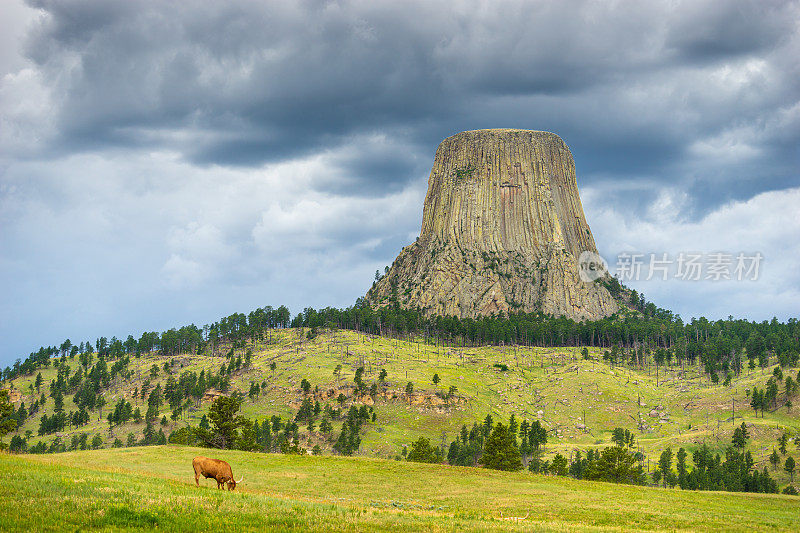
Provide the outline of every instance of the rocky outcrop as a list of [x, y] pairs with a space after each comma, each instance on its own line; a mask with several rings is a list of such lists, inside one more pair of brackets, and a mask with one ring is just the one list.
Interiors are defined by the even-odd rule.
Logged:
[[583, 251], [596, 252], [595, 242], [585, 219], [577, 188], [573, 158], [566, 144], [556, 134], [526, 130], [493, 129], [462, 132], [444, 140], [437, 149], [424, 206], [421, 233], [416, 242], [404, 248], [389, 270], [367, 293], [367, 301], [374, 306], [386, 305], [395, 300], [402, 306], [420, 308], [428, 314], [473, 317], [501, 312], [540, 311], [557, 316], [563, 315], [575, 319], [593, 319], [609, 315], [618, 310], [614, 300], [601, 283], [580, 281], [577, 259]]

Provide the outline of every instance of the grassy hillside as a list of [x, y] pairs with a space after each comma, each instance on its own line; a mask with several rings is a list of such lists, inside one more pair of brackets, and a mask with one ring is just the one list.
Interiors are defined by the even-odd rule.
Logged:
[[[268, 383], [257, 400], [246, 398], [241, 411], [250, 418], [263, 420], [272, 415], [293, 416], [303, 396], [299, 383], [305, 378], [320, 389], [318, 400], [336, 405], [336, 397], [343, 392], [348, 398], [344, 406], [373, 400], [353, 397], [353, 377], [357, 367], [365, 366], [365, 382], [374, 383], [381, 368], [388, 371], [387, 383], [373, 403], [378, 420], [367, 424], [359, 454], [374, 457], [396, 457], [403, 446], [423, 434], [435, 443], [450, 442], [463, 423], [470, 425], [491, 412], [496, 419], [515, 413], [518, 418], [540, 419], [549, 431], [547, 454], [607, 445], [615, 426], [633, 430], [651, 468], [662, 448], [685, 446], [689, 452], [704, 442], [721, 451], [729, 443], [733, 427], [743, 421], [752, 426], [750, 448], [758, 465], [764, 467], [780, 433], [800, 434], [798, 408], [766, 412], [763, 418], [752, 411], [745, 390], [764, 386], [773, 368], [746, 370], [728, 386], [713, 385], [694, 368], [671, 367], [641, 371], [605, 364], [600, 349], [588, 349], [593, 360], [583, 360], [575, 348], [482, 347], [478, 348], [455, 348], [362, 335], [349, 331], [326, 332], [308, 340], [305, 329], [274, 330], [265, 342], [247, 347], [255, 353], [250, 366], [231, 375], [231, 389], [247, 394], [251, 382]], [[113, 381], [105, 395], [108, 403], [103, 415], [122, 396], [145, 412], [146, 404], [131, 397], [155, 364], [161, 369], [151, 383], [165, 383], [167, 375], [162, 366], [169, 358], [153, 354], [130, 358], [130, 379]], [[111, 429], [95, 410], [88, 426], [65, 431], [61, 436], [66, 443], [76, 431], [102, 436], [107, 446], [118, 436], [124, 442], [128, 433], [140, 435], [144, 424], [130, 423]], [[184, 355], [174, 358], [170, 372], [176, 376], [185, 370], [218, 372], [226, 358], [207, 355]], [[41, 440], [36, 435], [41, 414], [52, 414], [53, 402], [49, 397], [45, 409], [27, 421], [17, 434], [33, 433], [29, 445]], [[196, 424], [209, 405], [206, 401], [180, 421], [170, 421], [165, 434], [188, 423]], [[20, 399], [30, 405], [33, 397], [28, 390], [36, 375], [29, 375], [13, 380], [12, 388], [22, 393]], [[331, 446], [316, 432], [310, 434], [301, 428], [307, 447], [319, 442], [327, 451]], [[41, 392], [46, 394], [56, 371], [51, 367], [42, 371], [44, 382]], [[458, 388], [456, 398], [446, 404], [436, 393], [447, 391], [452, 384]], [[772, 473], [782, 487], [788, 482], [788, 476], [780, 469]], [[404, 388], [409, 381], [414, 384], [414, 395], [406, 396]], [[76, 409], [69, 395], [64, 402], [66, 410]], [[435, 372], [442, 378], [437, 386], [431, 382]], [[340, 377], [333, 375], [337, 364], [342, 366]], [[79, 363], [77, 359], [67, 361], [75, 369]], [[798, 456], [794, 443], [788, 453]], [[506, 371], [498, 370], [495, 364], [508, 366]], [[52, 435], [40, 438], [50, 442]]]
[[[564, 478], [363, 458], [291, 456], [168, 446], [15, 456], [0, 453], [0, 522], [3, 530], [146, 529], [182, 530], [389, 531], [475, 531], [540, 530], [587, 531], [676, 529], [680, 530], [749, 531], [768, 529], [794, 532], [800, 528], [800, 499], [789, 496], [680, 491], [576, 481]], [[209, 480], [196, 489], [190, 460], [198, 454], [211, 455], [230, 461], [235, 475], [244, 475], [245, 481], [233, 492], [218, 491]], [[522, 521], [501, 520], [510, 517], [528, 517]]]

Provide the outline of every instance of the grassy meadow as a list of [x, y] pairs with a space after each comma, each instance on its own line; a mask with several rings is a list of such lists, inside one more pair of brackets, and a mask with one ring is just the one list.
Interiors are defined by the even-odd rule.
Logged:
[[[778, 495], [696, 492], [579, 481], [564, 478], [367, 458], [291, 456], [170, 446], [160, 446], [71, 452], [51, 455], [0, 455], [0, 530], [56, 531], [98, 529], [121, 530], [156, 528], [173, 531], [226, 530], [321, 531], [497, 531], [520, 530], [601, 531], [637, 530], [796, 531], [800, 528], [800, 498]], [[245, 476], [235, 492], [217, 491], [215, 482], [205, 480], [195, 487], [191, 461], [195, 455], [211, 455], [231, 462], [235, 476]]]

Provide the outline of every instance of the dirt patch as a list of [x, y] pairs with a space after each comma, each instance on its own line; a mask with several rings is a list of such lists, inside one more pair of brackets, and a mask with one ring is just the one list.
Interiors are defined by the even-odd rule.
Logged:
[[5, 390], [9, 392], [9, 399], [12, 404], [16, 404], [20, 402], [22, 399], [22, 394], [20, 390], [16, 389], [3, 389], [1, 390]]
[[204, 395], [201, 401], [206, 402], [213, 401], [220, 397], [227, 397], [228, 395], [222, 392], [212, 388], [207, 390]]

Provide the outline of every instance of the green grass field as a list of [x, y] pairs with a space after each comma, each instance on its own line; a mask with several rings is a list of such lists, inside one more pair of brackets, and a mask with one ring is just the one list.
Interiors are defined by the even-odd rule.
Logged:
[[[797, 531], [800, 527], [800, 499], [790, 496], [684, 491], [577, 481], [563, 478], [366, 458], [290, 456], [169, 446], [73, 452], [44, 456], [0, 454], [0, 529], [7, 531], [34, 531], [159, 529], [172, 531], [229, 530], [322, 531], [473, 531], [518, 530], [604, 531], [634, 530]], [[235, 475], [246, 479], [234, 492], [217, 491], [215, 482], [205, 481], [195, 488], [191, 460], [195, 455], [210, 455], [230, 461]], [[502, 520], [509, 517], [528, 517], [519, 521]]]
[[[746, 391], [756, 386], [763, 388], [773, 368], [746, 370], [728, 386], [712, 384], [694, 368], [676, 366], [644, 369], [612, 367], [602, 361], [602, 349], [589, 348], [593, 360], [583, 360], [577, 348], [548, 348], [504, 346], [470, 348], [448, 347], [363, 335], [347, 330], [325, 332], [312, 340], [306, 338], [307, 329], [272, 330], [267, 341], [250, 346], [254, 353], [251, 366], [232, 375], [231, 388], [246, 394], [252, 381], [268, 383], [258, 399], [245, 398], [241, 414], [262, 421], [272, 415], [293, 416], [302, 398], [301, 379], [306, 378], [323, 393], [343, 391], [351, 397], [355, 368], [365, 366], [365, 382], [375, 382], [380, 369], [387, 369], [388, 381], [374, 405], [378, 421], [367, 424], [359, 455], [392, 458], [416, 437], [425, 436], [437, 444], [451, 442], [462, 425], [482, 420], [487, 413], [504, 420], [512, 413], [529, 420], [539, 419], [549, 431], [546, 456], [608, 445], [615, 426], [633, 430], [650, 470], [662, 449], [684, 447], [690, 452], [704, 443], [721, 452], [729, 444], [733, 426], [747, 422], [752, 438], [748, 446], [759, 468], [764, 468], [780, 434], [800, 435], [799, 409], [782, 407], [761, 417], [750, 409]], [[131, 359], [131, 379], [114, 381], [105, 395], [108, 404], [102, 416], [123, 396], [145, 411], [146, 403], [132, 398], [133, 389], [140, 387], [153, 363], [161, 367], [168, 358], [150, 354]], [[111, 429], [95, 410], [87, 427], [66, 429], [61, 436], [68, 445], [72, 434], [83, 432], [101, 436], [108, 447], [117, 436], [124, 442], [129, 432], [140, 436], [144, 425], [131, 423]], [[185, 370], [218, 372], [225, 359], [208, 355], [181, 355], [171, 372], [176, 376]], [[49, 399], [44, 411], [31, 418], [15, 434], [30, 432], [29, 446], [40, 440], [50, 442], [56, 435], [36, 436], [41, 414], [52, 414], [53, 402]], [[196, 424], [211, 402], [203, 402], [196, 410], [163, 428], [166, 434], [187, 423]], [[30, 406], [33, 396], [29, 387], [36, 375], [16, 378], [10, 386], [22, 393], [21, 400]], [[301, 427], [302, 444], [309, 448], [319, 443], [328, 454], [331, 443]], [[434, 393], [446, 391], [452, 384], [458, 388], [458, 400], [447, 406]], [[47, 395], [56, 371], [51, 367], [42, 371], [44, 382], [41, 392]], [[788, 474], [779, 469], [770, 471], [783, 488], [789, 481]], [[414, 383], [415, 394], [410, 399], [403, 393], [408, 380]], [[161, 369], [152, 383], [165, 383], [168, 375]], [[76, 409], [70, 395], [63, 402], [67, 410]], [[789, 453], [800, 460], [800, 451], [791, 443]], [[442, 378], [437, 386], [431, 382], [435, 372]], [[499, 371], [494, 364], [507, 364], [508, 371]], [[337, 365], [343, 365], [339, 379], [333, 372]], [[361, 401], [350, 397], [344, 407]], [[67, 362], [75, 370], [77, 359]], [[336, 405], [334, 398], [320, 400]], [[170, 415], [166, 405], [161, 414]], [[638, 430], [640, 419], [646, 429]], [[797, 368], [786, 371], [795, 376]], [[275, 361], [275, 373], [269, 367]]]

